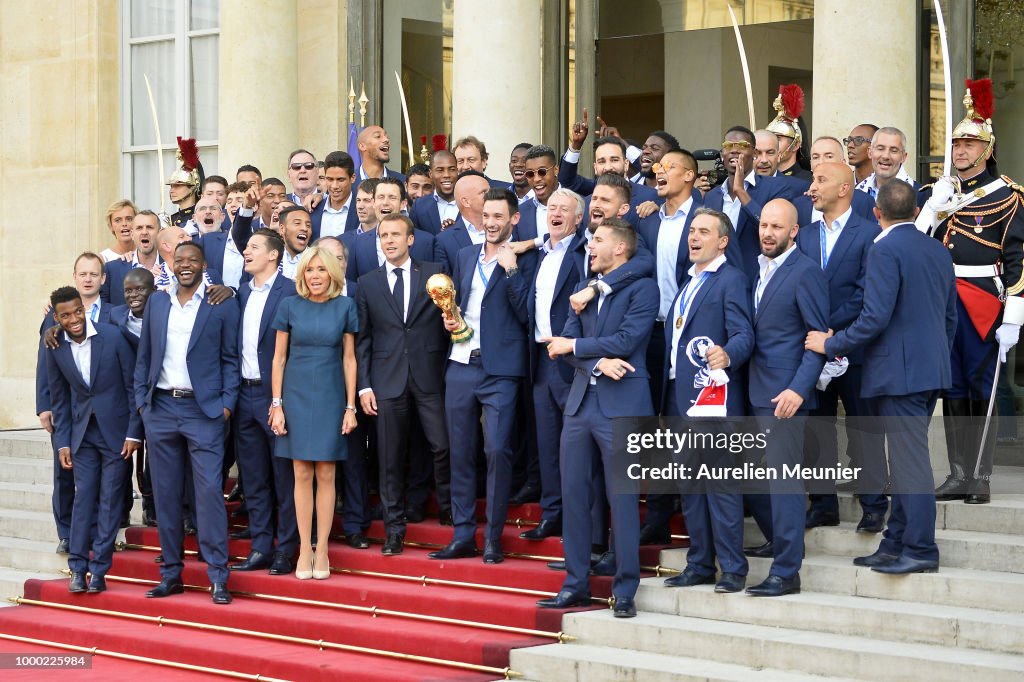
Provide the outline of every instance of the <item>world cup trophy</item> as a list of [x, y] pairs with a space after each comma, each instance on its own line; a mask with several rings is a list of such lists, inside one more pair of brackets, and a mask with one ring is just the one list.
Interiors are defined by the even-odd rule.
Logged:
[[447, 274], [437, 273], [428, 278], [426, 289], [428, 294], [438, 308], [447, 316], [459, 323], [457, 330], [451, 333], [451, 338], [454, 343], [462, 343], [470, 340], [474, 334], [474, 330], [468, 326], [461, 314], [455, 302], [456, 291], [452, 280]]

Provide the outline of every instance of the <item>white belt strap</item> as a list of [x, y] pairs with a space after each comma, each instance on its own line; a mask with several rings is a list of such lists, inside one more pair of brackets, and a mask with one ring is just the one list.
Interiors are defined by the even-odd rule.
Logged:
[[993, 265], [978, 266], [964, 265], [954, 265], [954, 270], [956, 278], [979, 278], [998, 277], [1003, 274], [1003, 268], [1001, 262]]

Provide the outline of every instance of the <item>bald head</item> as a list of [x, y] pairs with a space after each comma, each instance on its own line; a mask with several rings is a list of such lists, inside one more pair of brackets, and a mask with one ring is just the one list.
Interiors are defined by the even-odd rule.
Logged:
[[844, 163], [830, 162], [818, 162], [812, 172], [812, 183], [808, 191], [810, 197], [815, 208], [823, 213], [829, 224], [849, 209], [852, 201], [854, 188], [854, 177], [852, 169]]
[[490, 186], [486, 178], [482, 175], [473, 173], [459, 176], [456, 182], [454, 190], [455, 200], [461, 215], [478, 229], [481, 225], [484, 202], [484, 198]]
[[842, 143], [836, 138], [827, 136], [823, 136], [816, 139], [811, 147], [810, 158], [810, 164], [812, 173], [818, 163], [827, 162], [843, 163], [845, 159]]
[[770, 176], [775, 174], [779, 160], [779, 141], [776, 135], [769, 131], [762, 129], [755, 132], [755, 172], [759, 175]]
[[390, 159], [390, 141], [384, 128], [378, 125], [371, 125], [364, 128], [357, 137], [357, 146], [364, 161], [368, 159], [378, 163], [387, 163]]
[[761, 212], [759, 227], [759, 235], [761, 251], [767, 258], [772, 259], [782, 255], [792, 247], [799, 228], [797, 222], [797, 211], [794, 205], [785, 199], [776, 199], [766, 203]]
[[162, 229], [159, 233], [157, 238], [159, 251], [162, 258], [166, 261], [171, 262], [174, 251], [178, 244], [191, 240], [190, 236], [182, 228], [175, 226], [169, 226]]

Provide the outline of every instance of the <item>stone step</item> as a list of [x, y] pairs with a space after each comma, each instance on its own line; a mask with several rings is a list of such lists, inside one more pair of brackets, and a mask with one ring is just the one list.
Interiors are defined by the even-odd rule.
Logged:
[[35, 511], [52, 511], [52, 482], [40, 483], [5, 482], [0, 482], [0, 509], [19, 509]]
[[29, 511], [17, 509], [3, 509], [0, 513], [0, 537], [7, 537], [41, 541], [52, 541], [55, 545], [58, 539], [54, 520], [52, 512], [36, 511]]
[[26, 570], [18, 570], [6, 568], [0, 568], [0, 605], [6, 606], [11, 604], [7, 600], [11, 597], [19, 597], [24, 595], [24, 582], [30, 579], [37, 579], [48, 580], [62, 577], [53, 573], [41, 572], [37, 572]]
[[800, 594], [771, 599], [748, 598], [744, 595], [717, 595], [709, 585], [680, 588], [665, 587], [660, 578], [643, 579], [637, 595], [637, 608], [644, 612], [653, 612], [768, 626], [784, 623], [795, 629], [846, 635], [1011, 653], [1024, 652], [1024, 614], [947, 605], [907, 602], [804, 591]]
[[[941, 502], [937, 503], [936, 529], [943, 529], [986, 532], [1017, 535], [1024, 535], [1024, 495], [1004, 495], [994, 497], [990, 503], [985, 505], [967, 505], [961, 501]], [[840, 509], [840, 516], [843, 521], [856, 524], [860, 520], [862, 513], [860, 505], [852, 495], [842, 493], [839, 497]]]
[[60, 555], [55, 552], [57, 540], [34, 540], [12, 537], [0, 537], [0, 567], [11, 568], [21, 570], [46, 571], [56, 572], [68, 568], [67, 555]]
[[0, 437], [0, 457], [38, 458], [45, 459], [52, 457], [52, 448], [49, 434], [40, 428], [32, 430], [4, 432]]
[[[923, 679], [939, 682], [961, 682], [965, 679], [983, 679], [987, 682], [1018, 682], [1024, 675], [1024, 656], [937, 645], [897, 642], [861, 637], [654, 613], [644, 613], [627, 623], [614, 619], [608, 610], [567, 614], [563, 619], [563, 631], [578, 638], [583, 644], [621, 648], [647, 653], [673, 652], [682, 656], [699, 657], [740, 665], [798, 671], [813, 675], [851, 677], [855, 679], [918, 682]], [[744, 595], [727, 595], [731, 599], [757, 599]]]
[[[800, 574], [803, 590], [822, 593], [852, 595], [909, 602], [957, 606], [965, 606], [996, 611], [1024, 612], [1024, 574], [943, 567], [937, 573], [890, 576], [873, 571], [869, 568], [854, 566], [848, 557], [812, 554], [804, 559]], [[749, 586], [761, 581], [768, 575], [771, 559], [750, 559]], [[661, 566], [681, 570], [685, 567], [685, 550], [664, 550], [661, 555]]]
[[[824, 682], [820, 676], [760, 667], [754, 667], [659, 653], [642, 652], [606, 646], [593, 646], [581, 643], [571, 643], [512, 649], [509, 668], [524, 675], [526, 680], [551, 682]], [[830, 682], [843, 682], [849, 678], [830, 678]]]
[[[1024, 536], [972, 531], [939, 529], [935, 533], [942, 566], [1024, 573]], [[805, 549], [808, 554], [824, 554], [853, 557], [871, 554], [877, 550], [881, 538], [881, 534], [857, 533], [855, 524], [844, 522], [838, 526], [813, 528], [805, 532]], [[746, 521], [744, 544], [749, 545], [761, 544], [765, 540], [751, 518]]]
[[7, 482], [29, 484], [48, 484], [52, 486], [53, 480], [53, 465], [52, 458], [39, 458], [0, 456], [0, 469], [3, 473], [3, 480]]

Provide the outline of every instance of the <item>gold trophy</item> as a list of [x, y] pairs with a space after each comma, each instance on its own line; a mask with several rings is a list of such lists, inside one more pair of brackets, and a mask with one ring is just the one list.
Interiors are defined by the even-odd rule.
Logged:
[[448, 275], [441, 273], [436, 273], [429, 278], [426, 285], [426, 291], [437, 307], [446, 315], [456, 321], [459, 325], [458, 329], [450, 334], [453, 343], [462, 343], [470, 340], [474, 334], [474, 330], [468, 326], [461, 314], [455, 302], [456, 291], [452, 280]]

